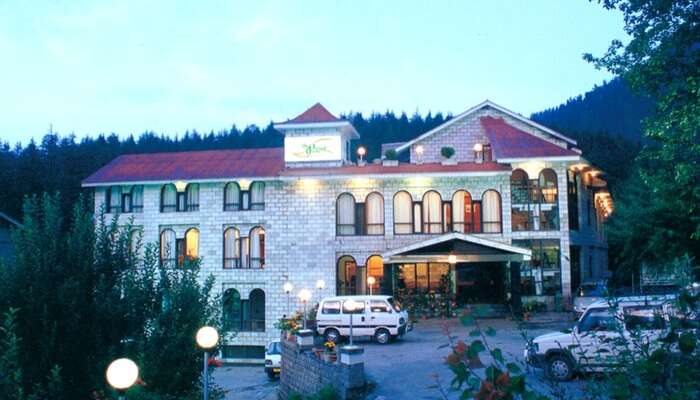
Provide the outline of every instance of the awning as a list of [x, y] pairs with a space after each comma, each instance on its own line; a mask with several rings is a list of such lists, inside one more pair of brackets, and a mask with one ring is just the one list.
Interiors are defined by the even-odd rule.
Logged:
[[453, 261], [458, 263], [469, 262], [506, 262], [510, 261], [519, 262], [531, 260], [531, 250], [480, 237], [473, 235], [454, 232], [442, 235], [423, 241], [385, 252], [381, 255], [385, 264], [427, 262], [450, 262], [449, 257], [454, 256]]

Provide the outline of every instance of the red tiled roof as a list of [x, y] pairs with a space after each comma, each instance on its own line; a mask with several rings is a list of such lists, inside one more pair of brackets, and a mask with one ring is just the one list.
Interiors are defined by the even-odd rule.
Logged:
[[510, 171], [511, 167], [509, 165], [499, 164], [495, 162], [485, 162], [483, 163], [459, 163], [455, 165], [444, 165], [440, 163], [411, 164], [407, 163], [401, 163], [397, 166], [384, 166], [380, 164], [368, 164], [364, 166], [350, 165], [338, 167], [320, 168], [287, 168], [279, 174], [283, 176], [321, 176], [365, 174], [366, 175], [411, 173], [438, 173], [461, 172], [487, 172]]
[[486, 116], [480, 118], [481, 123], [490, 142], [494, 155], [495, 159], [538, 157], [578, 156], [579, 153], [557, 145], [533, 135], [518, 129], [507, 123], [501, 118], [497, 118]]
[[317, 103], [296, 117], [284, 123], [302, 123], [325, 122], [336, 122], [342, 120], [335, 116], [330, 112], [320, 103]]
[[283, 148], [258, 148], [254, 149], [220, 150], [121, 155], [85, 179], [82, 184], [123, 182], [208, 179], [243, 177], [261, 177], [276, 176], [284, 167], [284, 155]]

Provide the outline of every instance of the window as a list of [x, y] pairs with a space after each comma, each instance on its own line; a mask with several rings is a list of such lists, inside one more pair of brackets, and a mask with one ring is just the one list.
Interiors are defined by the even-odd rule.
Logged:
[[167, 184], [162, 187], [161, 192], [161, 212], [172, 212], [177, 211], [177, 200], [178, 202], [177, 190], [173, 184]]
[[250, 237], [249, 241], [250, 247], [250, 257], [249, 268], [263, 268], [265, 261], [265, 232], [263, 228], [259, 227], [254, 227], [250, 232]]
[[264, 210], [265, 206], [265, 202], [264, 197], [265, 186], [264, 182], [256, 181], [251, 183], [250, 190], [250, 201], [249, 210]]
[[140, 229], [132, 229], [129, 235], [129, 244], [130, 256], [134, 257], [135, 256], [140, 256], [141, 254], [143, 231]]
[[343, 256], [338, 260], [337, 271], [337, 295], [353, 295], [357, 294], [358, 282], [363, 277], [358, 277], [357, 265], [355, 259], [350, 256]]
[[238, 183], [234, 182], [230, 182], [225, 185], [224, 190], [224, 203], [223, 207], [224, 211], [233, 211], [240, 210], [240, 205], [241, 191]]
[[527, 231], [531, 229], [532, 221], [531, 222], [529, 179], [527, 173], [521, 169], [515, 169], [512, 174], [510, 179], [511, 189], [511, 222], [513, 231]]
[[382, 195], [377, 192], [372, 192], [367, 196], [365, 204], [366, 228], [367, 235], [384, 235], [384, 201]]
[[251, 291], [248, 300], [243, 300], [236, 289], [228, 289], [224, 292], [222, 302], [222, 324], [225, 331], [265, 332], [265, 294], [263, 290], [256, 288]]
[[364, 314], [366, 305], [364, 301], [360, 300], [361, 301], [354, 301], [355, 305], [356, 308], [351, 312], [346, 306], [346, 304], [351, 300], [345, 300], [343, 303], [343, 313], [346, 314]]
[[195, 183], [191, 183], [186, 186], [185, 193], [186, 199], [183, 205], [178, 209], [181, 211], [199, 211], [199, 184]]
[[538, 182], [539, 190], [539, 194], [538, 198], [540, 199], [539, 209], [540, 230], [559, 230], [558, 199], [558, 186], [556, 173], [550, 169], [546, 169], [540, 172]]
[[624, 307], [623, 310], [625, 324], [628, 330], [632, 331], [637, 330], [660, 330], [666, 328], [666, 323], [663, 316], [661, 307], [657, 306], [632, 306], [630, 307]]
[[532, 253], [532, 260], [521, 263], [521, 286], [523, 295], [554, 295], [561, 292], [560, 243], [558, 239], [534, 239], [532, 240], [513, 240], [512, 245], [531, 249]]
[[473, 218], [474, 214], [472, 208], [472, 201], [470, 193], [461, 189], [460, 191], [455, 192], [452, 198], [452, 222], [453, 230], [456, 232], [468, 233], [473, 232]]
[[410, 291], [420, 291], [424, 292], [431, 291], [436, 291], [440, 289], [442, 282], [443, 276], [450, 274], [450, 266], [446, 263], [418, 263], [416, 264], [403, 264], [399, 266], [399, 277], [398, 282], [399, 286]]
[[322, 309], [322, 313], [325, 314], [340, 314], [340, 301], [328, 301], [323, 303]]
[[235, 330], [240, 330], [242, 322], [241, 301], [240, 295], [238, 291], [234, 289], [227, 289], [223, 295], [223, 302], [222, 323], [224, 330], [228, 331]]
[[482, 195], [483, 218], [483, 233], [501, 233], [501, 201], [500, 194], [494, 190], [488, 190]]
[[223, 268], [228, 269], [241, 268], [240, 239], [240, 234], [238, 229], [232, 227], [226, 229], [224, 232], [224, 263]]
[[122, 205], [121, 187], [117, 186], [112, 186], [107, 189], [106, 196], [106, 207], [108, 213], [120, 213], [122, 210]]
[[422, 204], [423, 226], [423, 233], [442, 233], [442, 200], [439, 193], [433, 191], [429, 191], [424, 194]]
[[395, 194], [393, 205], [394, 229], [394, 234], [409, 234], [413, 233], [412, 211], [413, 203], [411, 195], [405, 191], [400, 191]]
[[195, 228], [191, 228], [186, 231], [185, 236], [185, 257], [190, 260], [198, 258], [199, 240], [199, 230]]
[[131, 202], [130, 209], [131, 207], [131, 212], [136, 213], [143, 213], [143, 191], [144, 189], [142, 185], [136, 185], [132, 187], [130, 197]]
[[617, 323], [615, 317], [608, 308], [599, 308], [597, 309], [589, 309], [579, 323], [578, 328], [579, 332], [600, 331], [615, 331]]
[[385, 301], [379, 300], [371, 300], [370, 303], [370, 311], [373, 312], [380, 312], [387, 313], [391, 312], [391, 310], [389, 306]]
[[337, 216], [336, 220], [337, 226], [336, 232], [337, 236], [356, 235], [355, 222], [355, 199], [350, 193], [343, 193], [337, 197], [336, 212]]
[[379, 294], [383, 292], [382, 290], [384, 285], [384, 267], [382, 257], [376, 255], [368, 258], [366, 262], [367, 277], [374, 277], [376, 281], [372, 288], [372, 294]]
[[262, 289], [256, 288], [251, 291], [249, 297], [250, 317], [248, 321], [244, 321], [244, 326], [245, 330], [253, 332], [265, 332], [265, 293]]
[[174, 267], [177, 258], [176, 239], [175, 232], [171, 229], [164, 229], [160, 235], [160, 254], [161, 262], [165, 265], [169, 267]]

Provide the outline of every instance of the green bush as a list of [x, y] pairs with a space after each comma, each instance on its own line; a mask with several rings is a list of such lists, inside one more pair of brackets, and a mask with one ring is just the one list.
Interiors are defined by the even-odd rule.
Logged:
[[455, 149], [452, 147], [446, 146], [441, 148], [441, 155], [447, 159], [449, 159], [453, 157], [455, 153]]
[[387, 149], [384, 154], [386, 159], [389, 160], [396, 160], [398, 156], [398, 155], [395, 149]]

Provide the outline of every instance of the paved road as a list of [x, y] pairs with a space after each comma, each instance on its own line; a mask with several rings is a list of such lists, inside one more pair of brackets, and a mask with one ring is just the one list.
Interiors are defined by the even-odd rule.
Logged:
[[[451, 351], [447, 348], [439, 349], [440, 345], [447, 342], [442, 329], [446, 323], [450, 326], [451, 334], [468, 342], [470, 327], [463, 327], [455, 320], [428, 320], [419, 322], [413, 332], [409, 333], [404, 339], [385, 346], [365, 341], [358, 342], [365, 347], [365, 368], [368, 378], [378, 384], [368, 399], [434, 399], [440, 397], [437, 389], [432, 387], [438, 378], [446, 388], [453, 376], [444, 363], [444, 358]], [[271, 400], [276, 398], [277, 381], [269, 381], [261, 364], [254, 366], [226, 366], [218, 369], [213, 375], [217, 383], [228, 391], [226, 400], [241, 399]], [[505, 357], [522, 363], [522, 351], [525, 343], [520, 331], [513, 322], [502, 320], [480, 320], [482, 330], [491, 325], [496, 331], [496, 336], [488, 337], [489, 345], [501, 348]], [[571, 397], [576, 397], [586, 382], [578, 379], [561, 385], [555, 389], [564, 393]], [[533, 384], [541, 391], [552, 390], [544, 381], [541, 371], [529, 369], [527, 382]], [[528, 331], [527, 336], [535, 336], [553, 330], [541, 328]], [[487, 366], [490, 360], [488, 356], [482, 356], [484, 362]], [[449, 398], [458, 398], [458, 393], [451, 392]]]

